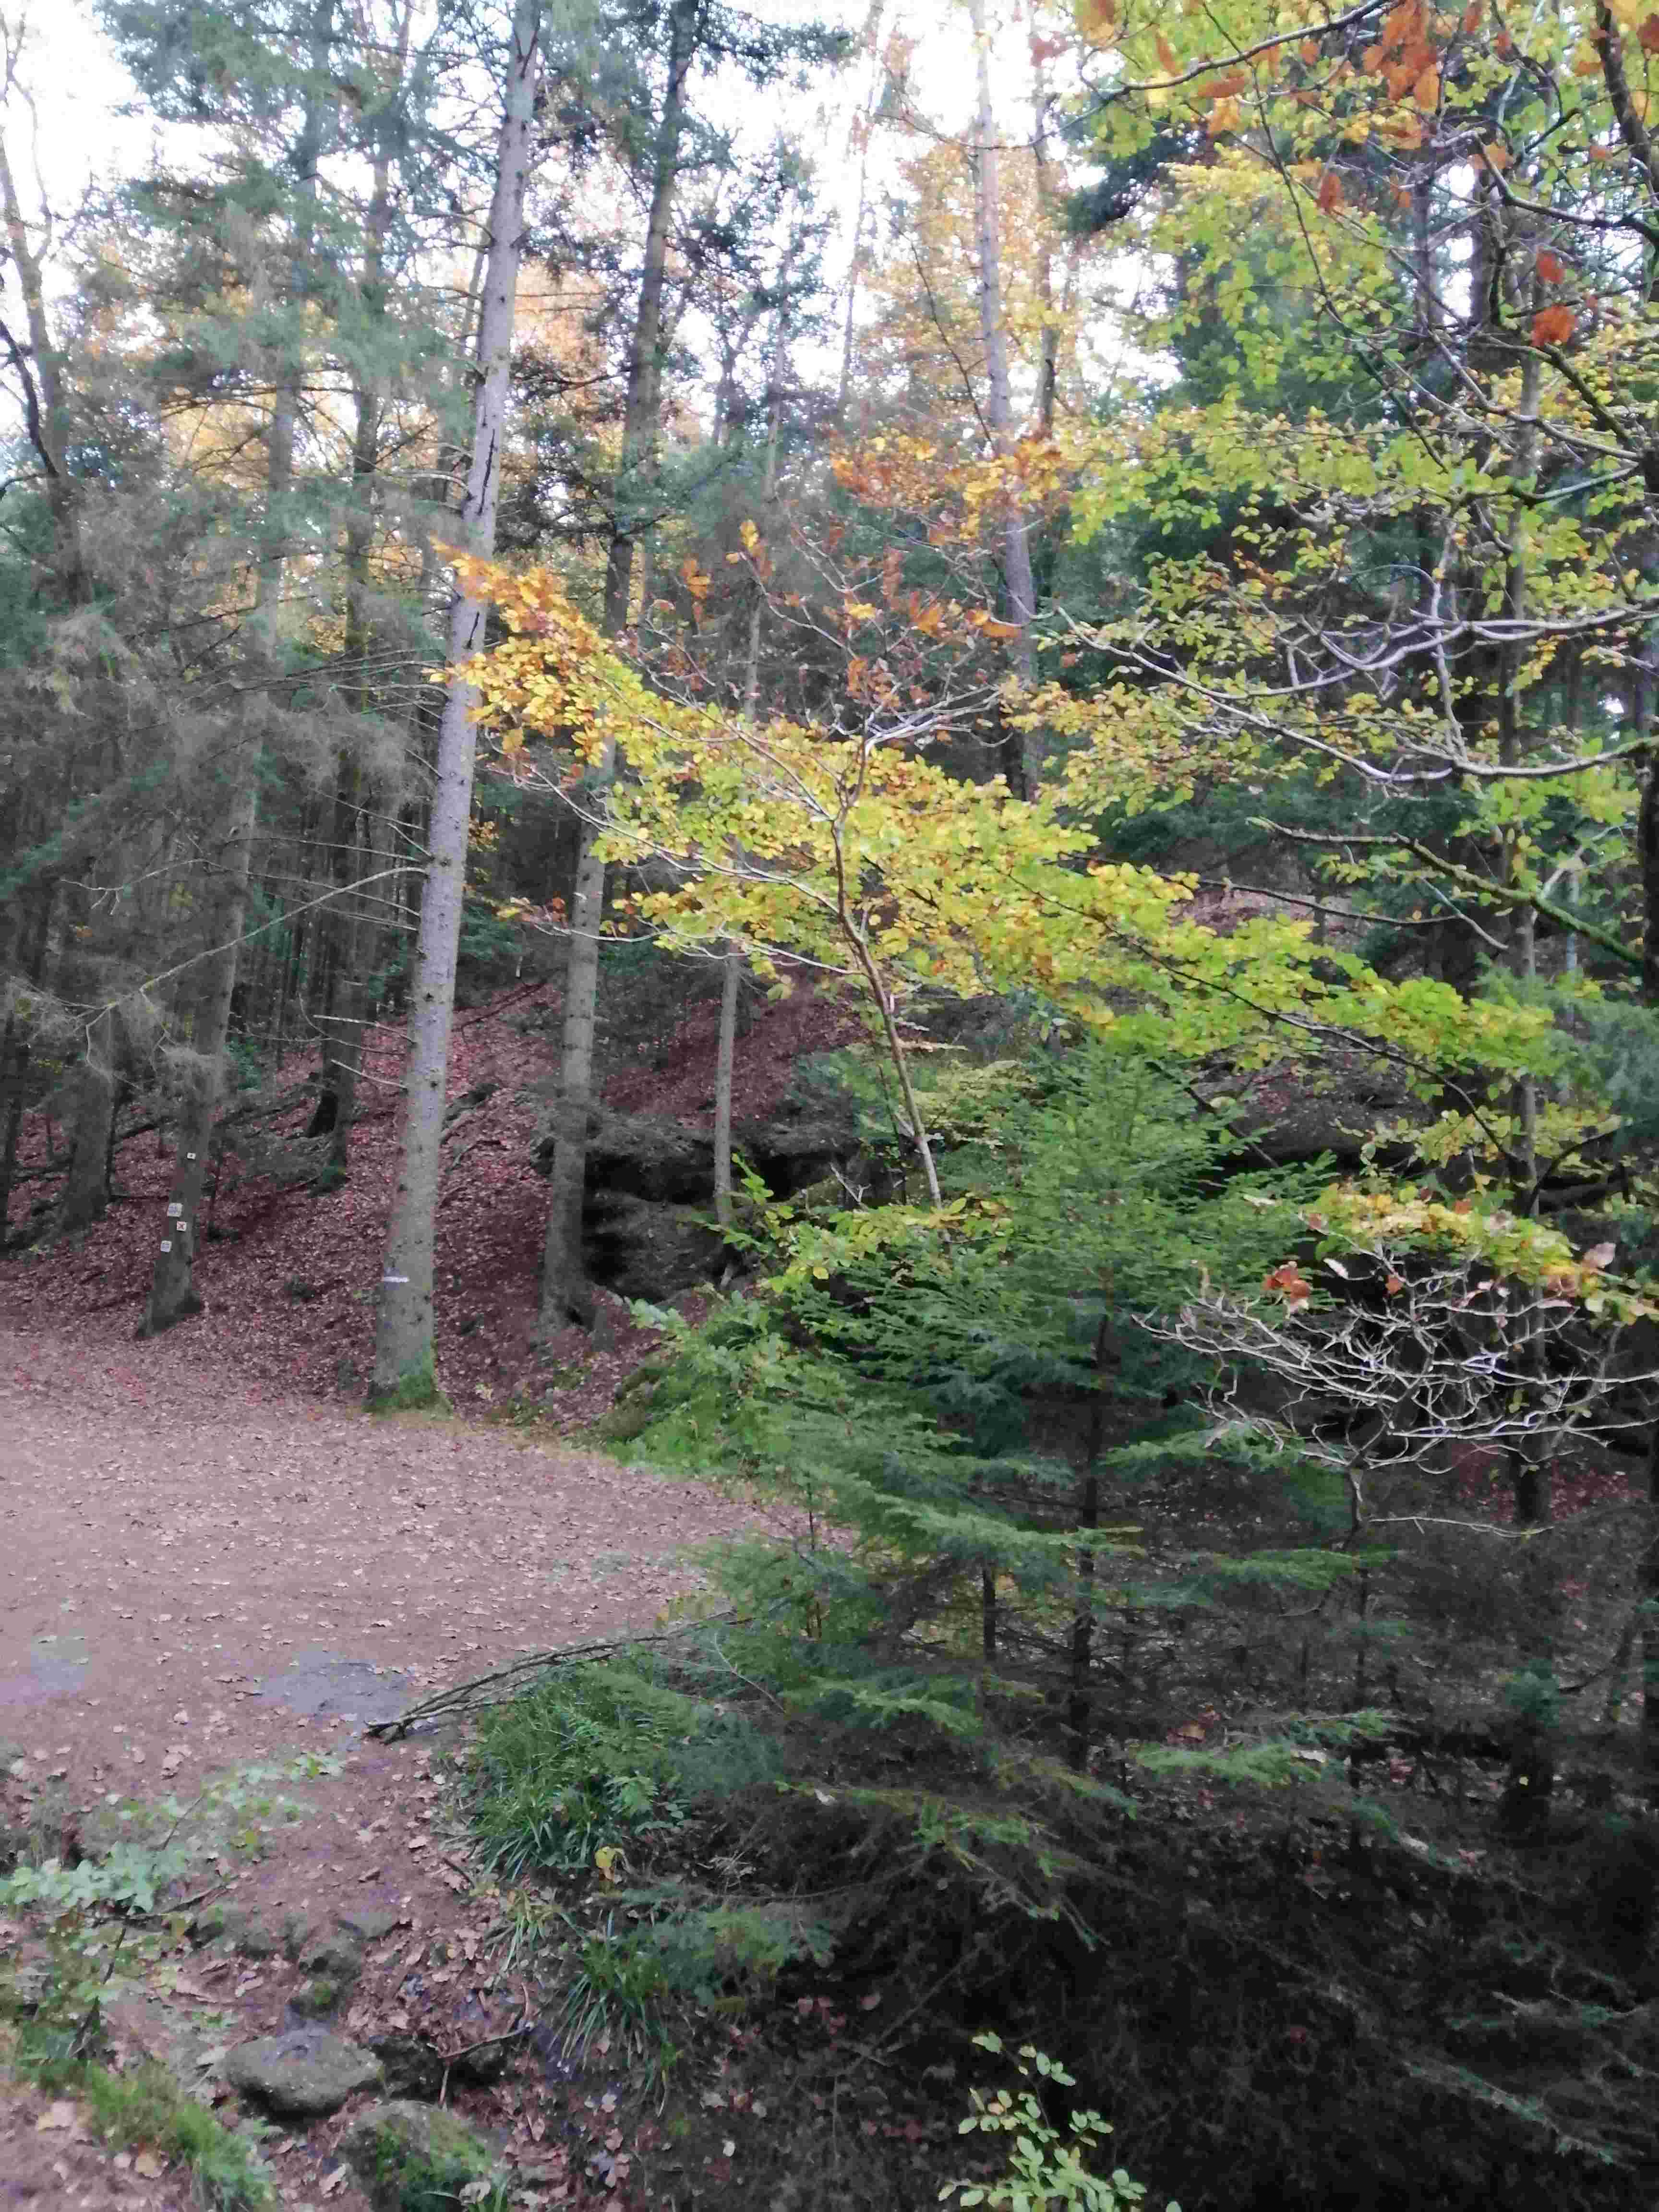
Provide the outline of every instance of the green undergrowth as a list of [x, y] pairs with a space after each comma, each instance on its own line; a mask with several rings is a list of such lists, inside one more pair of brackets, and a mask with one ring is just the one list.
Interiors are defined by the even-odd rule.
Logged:
[[337, 1760], [308, 1753], [287, 1764], [244, 1767], [212, 1778], [193, 1799], [116, 1802], [75, 1820], [73, 1850], [46, 1808], [9, 1842], [10, 1864], [0, 1877], [0, 1912], [15, 1921], [27, 1946], [0, 1965], [0, 2062], [15, 2076], [78, 2104], [94, 2132], [114, 2149], [145, 2148], [188, 2171], [198, 2201], [218, 2212], [250, 2212], [276, 2202], [274, 2186], [255, 2145], [265, 2130], [255, 2121], [228, 2131], [161, 2066], [147, 2063], [118, 2071], [107, 2063], [102, 2015], [106, 2002], [141, 1979], [185, 1930], [192, 1898], [216, 1887], [236, 1859], [258, 1856], [270, 1823], [302, 1819], [306, 1807], [286, 1794], [286, 1785], [337, 1771]]
[[18, 2076], [78, 2104], [92, 2131], [112, 2150], [152, 2148], [162, 2160], [185, 2168], [198, 2201], [215, 2212], [258, 2212], [278, 2203], [272, 2178], [252, 2139], [269, 2132], [258, 2123], [245, 2121], [235, 2133], [225, 2129], [211, 2112], [180, 2090], [163, 2068], [149, 2063], [118, 2073], [93, 2060], [72, 2056], [74, 2028], [43, 2027], [37, 2014], [13, 2033], [4, 2061]]
[[[736, 2053], [805, 2135], [791, 2166], [748, 2167], [743, 2207], [928, 2201], [963, 2176], [947, 2154], [969, 2092], [993, 2094], [981, 2035], [1061, 2055], [1079, 2075], [1075, 2106], [1049, 2076], [1030, 2088], [1063, 2146], [1075, 2111], [1110, 2117], [1114, 2158], [1194, 2212], [1315, 2212], [1341, 2200], [1431, 2212], [1649, 2212], [1659, 2130], [1640, 2084], [1659, 2069], [1659, 1844], [1630, 1788], [1620, 1740], [1529, 1668], [1527, 1560], [1483, 1537], [1425, 1480], [1379, 1540], [1357, 1528], [1331, 1409], [1316, 1452], [1281, 1422], [1234, 1417], [1252, 1377], [1217, 1372], [1165, 1326], [1196, 1290], [1258, 1297], [1300, 1239], [1318, 1173], [1272, 1170], [1177, 1085], [1091, 1049], [925, 1073], [946, 1203], [848, 1206], [844, 1185], [776, 1204], [751, 1182], [739, 1225], [758, 1279], [696, 1324], [657, 1311], [661, 1346], [623, 1396], [627, 1456], [774, 1503], [789, 1536], [750, 1535], [705, 1554], [706, 1588], [662, 1640], [550, 1671], [532, 1694], [483, 1720], [466, 1778], [482, 1852], [514, 1892], [502, 1925], [515, 1965], [538, 1975], [568, 2064], [625, 2068], [718, 2160], [727, 2123], [702, 2118], [710, 2052]], [[1502, 1800], [1515, 1759], [1548, 1737], [1560, 1778], [1553, 1808], [1512, 1848]], [[1576, 1633], [1606, 1635], [1587, 1554]], [[990, 2169], [965, 2185], [990, 2193], [1018, 2179]]]

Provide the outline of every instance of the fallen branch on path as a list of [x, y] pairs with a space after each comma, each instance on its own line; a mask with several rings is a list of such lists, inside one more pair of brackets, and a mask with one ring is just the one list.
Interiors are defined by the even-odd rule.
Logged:
[[643, 1646], [664, 1644], [706, 1627], [725, 1625], [745, 1625], [747, 1618], [725, 1613], [690, 1620], [674, 1628], [652, 1635], [638, 1635], [537, 1652], [507, 1667], [434, 1693], [395, 1718], [371, 1723], [363, 1731], [368, 1738], [400, 1739], [419, 1725], [445, 1718], [455, 1718], [506, 1702], [522, 1692], [532, 1677], [562, 1666]]

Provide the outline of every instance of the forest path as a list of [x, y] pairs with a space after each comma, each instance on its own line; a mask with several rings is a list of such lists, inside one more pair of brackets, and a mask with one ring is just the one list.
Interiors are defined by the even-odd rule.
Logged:
[[[494, 1988], [484, 1966], [410, 1976], [407, 1966], [467, 1930], [466, 1960], [493, 1908], [470, 1899], [461, 1858], [445, 1859], [442, 1798], [418, 1739], [387, 1745], [364, 1739], [363, 1723], [532, 1650], [648, 1628], [665, 1601], [695, 1579], [679, 1548], [753, 1524], [755, 1513], [705, 1490], [449, 1420], [377, 1419], [286, 1398], [191, 1352], [187, 1332], [141, 1347], [109, 1334], [83, 1341], [28, 1326], [14, 1308], [0, 1322], [0, 1809], [11, 1820], [51, 1809], [51, 1833], [102, 1808], [100, 1838], [117, 1799], [191, 1798], [208, 1776], [328, 1753], [339, 1771], [288, 1786], [306, 1817], [264, 1820], [251, 1856], [233, 1852], [216, 1870], [237, 1905], [272, 1926], [291, 1913], [325, 1929], [337, 1912], [373, 1908], [397, 1920], [400, 1932], [360, 1987], [346, 2034], [410, 2020], [444, 2049], [471, 2040]], [[146, 2183], [87, 2141], [35, 2132], [42, 2097], [0, 2088], [0, 2203], [169, 2212], [183, 2200], [177, 2172]], [[150, 1977], [148, 2004], [167, 2033], [208, 2020], [220, 2045], [289, 2027], [299, 1970], [281, 1956], [240, 1971], [185, 1944]], [[271, 2162], [283, 2207], [368, 2212], [335, 2163], [344, 2114], [287, 2136]], [[531, 2152], [526, 2090], [503, 2087], [478, 2115]]]
[[210, 1770], [301, 1741], [335, 1741], [356, 1722], [382, 1717], [433, 1686], [479, 1674], [528, 1650], [646, 1627], [687, 1577], [679, 1548], [734, 1531], [752, 1516], [725, 1498], [575, 1451], [547, 1449], [450, 1420], [376, 1419], [241, 1386], [234, 1375], [192, 1359], [183, 1340], [118, 1349], [0, 1323], [0, 1734], [78, 1789], [149, 1792], [161, 1778], [184, 1794]]

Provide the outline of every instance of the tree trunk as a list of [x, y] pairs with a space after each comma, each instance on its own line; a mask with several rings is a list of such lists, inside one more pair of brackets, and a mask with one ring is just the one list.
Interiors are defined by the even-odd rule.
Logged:
[[635, 543], [651, 489], [660, 416], [662, 322], [669, 235], [684, 114], [684, 88], [695, 53], [698, 0], [675, 0], [670, 14], [667, 82], [653, 155], [653, 179], [640, 295], [629, 362], [621, 465], [618, 471], [604, 595], [604, 621], [606, 635], [617, 638], [628, 626]]
[[[1093, 1546], [1086, 1542], [1079, 1546], [1070, 1655], [1070, 1685], [1067, 1709], [1070, 1764], [1075, 1772], [1087, 1771], [1092, 1714], [1091, 1684], [1094, 1642], [1096, 1563]], [[1111, 1327], [1110, 1288], [1107, 1287], [1108, 1304], [1097, 1328], [1094, 1348], [1096, 1394], [1091, 1408], [1087, 1460], [1079, 1483], [1076, 1524], [1079, 1533], [1094, 1531], [1099, 1526], [1100, 1483], [1098, 1469], [1106, 1436], [1106, 1382]]]
[[[998, 455], [1006, 458], [1013, 450], [1012, 394], [1001, 293], [998, 161], [984, 0], [969, 0], [976, 55], [978, 102], [975, 138], [976, 227], [981, 322], [988, 387], [986, 418]], [[1007, 618], [1019, 631], [1010, 653], [1019, 682], [1029, 686], [1033, 678], [1032, 624], [1035, 617], [1035, 599], [1026, 520], [1018, 499], [1010, 489], [1003, 495], [1003, 576]], [[1020, 796], [1035, 800], [1041, 782], [1041, 752], [1034, 732], [1021, 732], [1017, 750]]]
[[223, 1064], [251, 874], [251, 856], [257, 817], [258, 777], [249, 771], [230, 802], [222, 852], [218, 898], [209, 902], [210, 948], [204, 961], [190, 1057], [182, 1068], [174, 1169], [145, 1313], [137, 1333], [141, 1338], [156, 1335], [202, 1310], [203, 1302], [194, 1285], [193, 1264], [199, 1245], [198, 1215], [211, 1148], [213, 1127], [222, 1088]]
[[[336, 1181], [345, 1174], [356, 1111], [367, 1006], [367, 976], [376, 966], [377, 933], [357, 888], [373, 866], [373, 837], [365, 835], [366, 810], [374, 804], [355, 750], [343, 747], [337, 762], [331, 858], [339, 897], [319, 917], [325, 972], [319, 1093], [310, 1133], [330, 1135], [328, 1175]], [[379, 469], [385, 394], [367, 374], [356, 386], [351, 503], [345, 529], [348, 655], [359, 664], [351, 698], [359, 714], [371, 712], [373, 694], [368, 665], [374, 642], [369, 564], [374, 537], [373, 492]], [[386, 302], [386, 246], [393, 216], [389, 156], [383, 151], [376, 160], [366, 223], [362, 301], [366, 319], [383, 319]], [[406, 73], [412, 10], [406, 6], [399, 15], [397, 58], [399, 82]]]
[[69, 429], [63, 379], [63, 357], [53, 343], [47, 311], [45, 272], [25, 218], [3, 137], [0, 138], [0, 214], [3, 215], [8, 246], [26, 309], [29, 359], [20, 358], [20, 349], [9, 331], [3, 337], [23, 391], [28, 437], [46, 477], [47, 504], [53, 520], [53, 593], [67, 603], [82, 602], [89, 593], [82, 548], [76, 488], [67, 466]]
[[[435, 1217], [456, 969], [462, 919], [476, 744], [471, 688], [451, 678], [441, 724], [428, 836], [428, 860], [410, 1012], [399, 1161], [380, 1294], [374, 1376], [374, 1395], [429, 1402], [437, 1394], [434, 1339], [433, 1281]], [[517, 0], [507, 62], [481, 314], [473, 441], [466, 495], [457, 528], [467, 551], [484, 556], [493, 550], [509, 389], [509, 368], [538, 75], [539, 0]], [[483, 643], [487, 611], [484, 604], [458, 592], [451, 610], [447, 656], [452, 666], [471, 656]]]
[[[599, 942], [605, 884], [605, 865], [592, 850], [598, 827], [585, 823], [569, 919], [570, 933], [564, 987], [560, 1091], [555, 1115], [555, 1140], [550, 1176], [550, 1209], [544, 1252], [538, 1329], [544, 1339], [572, 1320], [591, 1328], [596, 1309], [586, 1268], [582, 1231], [588, 1124], [592, 1107]], [[596, 771], [602, 791], [614, 771], [614, 746], [608, 742]]]
[[62, 1233], [75, 1234], [88, 1229], [106, 1212], [109, 1200], [109, 1170], [117, 1083], [112, 1049], [113, 1016], [106, 1010], [94, 1024], [75, 1084], [75, 1130], [73, 1152], [60, 1203], [58, 1225]]
[[836, 412], [837, 425], [844, 426], [852, 380], [855, 332], [856, 303], [867, 257], [870, 148], [885, 84], [885, 70], [879, 41], [886, 0], [872, 0], [861, 39], [872, 60], [870, 89], [855, 127], [859, 153], [859, 170], [852, 248], [848, 274]]
[[[717, 1047], [714, 1137], [714, 1199], [716, 1219], [723, 1228], [731, 1222], [732, 1183], [731, 1130], [736, 1028], [744, 957], [742, 945], [732, 939], [723, 956], [722, 993]], [[785, 306], [780, 299], [775, 331], [769, 402], [768, 444], [763, 484], [763, 505], [769, 536], [776, 503], [784, 371], [787, 359], [787, 319]], [[765, 586], [758, 568], [752, 580], [744, 689], [744, 718], [752, 724], [758, 708], [760, 660]], [[781, 289], [788, 270], [787, 261], [780, 276]]]
[[[266, 497], [252, 617], [249, 701], [240, 738], [249, 754], [227, 809], [218, 899], [211, 907], [210, 948], [204, 958], [189, 1060], [184, 1067], [174, 1170], [140, 1337], [159, 1334], [203, 1309], [192, 1273], [200, 1240], [198, 1215], [219, 1100], [252, 873], [252, 855], [258, 817], [260, 767], [252, 705], [258, 679], [275, 669], [278, 620], [286, 565], [287, 504], [291, 492], [303, 362], [296, 337], [280, 363], [267, 446]], [[290, 311], [297, 316], [307, 283], [307, 259], [313, 246], [318, 172], [326, 119], [321, 96], [310, 94], [295, 156], [297, 203], [290, 275]], [[321, 82], [333, 43], [334, 0], [319, 0], [311, 22], [313, 80]]]
[[736, 1027], [744, 956], [740, 945], [732, 941], [722, 957], [722, 988], [715, 1079], [714, 1133], [714, 1200], [716, 1219], [722, 1227], [729, 1226], [732, 1215], [732, 1119]]
[[[550, 1180], [550, 1212], [544, 1258], [538, 1329], [546, 1337], [572, 1318], [591, 1328], [594, 1311], [581, 1235], [599, 973], [599, 939], [605, 899], [605, 864], [594, 852], [606, 793], [616, 767], [614, 744], [606, 741], [592, 782], [594, 818], [585, 822], [572, 901], [570, 945], [566, 972], [560, 1085]], [[605, 585], [604, 625], [606, 635], [618, 638], [628, 628], [635, 543], [655, 457], [660, 416], [663, 304], [670, 228], [684, 112], [684, 88], [696, 48], [698, 0], [675, 0], [670, 14], [667, 82], [653, 155], [653, 179], [641, 290], [629, 356], [623, 445]]]
[[[31, 1051], [27, 1028], [13, 1005], [0, 1031], [0, 1251], [5, 1247], [10, 1199], [16, 1175], [16, 1158], [24, 1102], [24, 1086]], [[29, 984], [38, 986], [45, 971], [52, 912], [58, 887], [57, 878], [47, 876], [37, 881], [26, 921], [19, 927], [18, 969]]]

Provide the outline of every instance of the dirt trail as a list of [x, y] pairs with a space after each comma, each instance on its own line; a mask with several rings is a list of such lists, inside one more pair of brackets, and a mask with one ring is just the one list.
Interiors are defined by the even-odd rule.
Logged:
[[[193, 1790], [209, 1773], [309, 1747], [344, 1755], [339, 1776], [305, 1792], [317, 1809], [241, 1877], [240, 1900], [313, 1912], [347, 1899], [396, 1908], [418, 1932], [461, 1909], [427, 1831], [431, 1791], [415, 1750], [364, 1743], [360, 1728], [422, 1692], [538, 1649], [646, 1626], [690, 1577], [679, 1547], [734, 1531], [754, 1516], [713, 1493], [623, 1469], [603, 1456], [540, 1449], [512, 1436], [443, 1423], [383, 1422], [270, 1393], [192, 1354], [185, 1335], [152, 1345], [80, 1344], [0, 1316], [0, 1731], [30, 1790], [54, 1790], [73, 1808]], [[237, 2034], [281, 2026], [288, 1990], [279, 1963], [237, 1991]], [[281, 2167], [284, 2203], [309, 2204], [329, 2160], [328, 2142], [317, 2133]], [[0, 2175], [20, 2172], [24, 2138], [0, 2105]], [[159, 2209], [174, 2197], [137, 2191], [123, 2175], [117, 2202]]]
[[678, 1549], [738, 1528], [745, 1516], [720, 1497], [629, 1470], [602, 1456], [540, 1450], [507, 1433], [370, 1419], [247, 1389], [171, 1344], [113, 1353], [0, 1323], [0, 1733], [81, 1787], [140, 1791], [168, 1779], [182, 1791], [210, 1766], [252, 1757], [301, 1730], [335, 1741], [344, 1714], [371, 1719], [401, 1699], [370, 1670], [389, 1670], [416, 1692], [539, 1648], [647, 1625], [686, 1577]]

